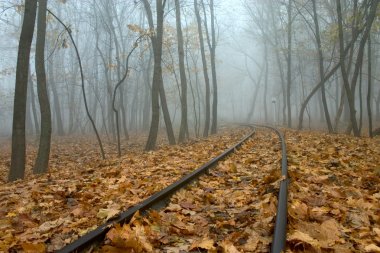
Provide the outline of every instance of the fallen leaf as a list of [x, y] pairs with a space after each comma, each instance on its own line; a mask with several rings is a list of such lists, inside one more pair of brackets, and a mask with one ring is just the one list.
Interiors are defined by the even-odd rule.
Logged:
[[376, 253], [380, 252], [380, 247], [378, 247], [378, 246], [374, 244], [369, 244], [371, 245], [368, 245], [363, 249], [367, 252], [371, 252]]
[[306, 246], [308, 245], [312, 247], [313, 249], [318, 250], [319, 250], [320, 246], [319, 242], [311, 237], [311, 236], [307, 234], [300, 231], [294, 231], [289, 237], [288, 235], [287, 241], [291, 244], [293, 244], [298, 245], [303, 244]]
[[51, 221], [44, 222], [44, 223], [39, 226], [38, 230], [42, 233], [48, 232], [50, 230], [59, 226], [63, 224], [65, 220], [63, 218], [59, 218], [59, 219]]
[[207, 238], [203, 238], [202, 240], [196, 241], [192, 243], [189, 250], [192, 251], [192, 250], [203, 249], [207, 250], [210, 253], [216, 253], [217, 251], [214, 245], [214, 240]]
[[32, 244], [34, 243], [24, 243], [20, 245], [22, 246], [22, 247], [25, 252], [26, 253], [45, 253], [46, 251], [46, 247], [44, 243]]
[[239, 252], [233, 244], [232, 242], [224, 240], [224, 241], [221, 242], [220, 245], [223, 250], [223, 253], [239, 253]]
[[112, 218], [120, 212], [120, 210], [116, 209], [99, 209], [98, 214], [97, 212], [97, 216], [98, 218], [106, 220], [106, 221]]

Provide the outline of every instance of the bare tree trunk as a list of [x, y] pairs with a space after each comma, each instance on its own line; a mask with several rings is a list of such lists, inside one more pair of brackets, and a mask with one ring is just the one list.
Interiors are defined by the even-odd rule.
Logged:
[[64, 135], [63, 124], [62, 116], [59, 99], [58, 93], [56, 85], [54, 78], [54, 64], [53, 60], [50, 60], [50, 63], [48, 67], [49, 74], [49, 78], [48, 78], [51, 88], [53, 94], [54, 106], [55, 113], [57, 125], [57, 131], [58, 135], [62, 136]]
[[50, 106], [47, 89], [45, 66], [45, 56], [44, 52], [45, 48], [46, 22], [47, 4], [47, 0], [39, 0], [38, 10], [37, 27], [36, 50], [36, 54], [35, 65], [37, 77], [37, 88], [40, 107], [41, 117], [41, 131], [40, 136], [39, 147], [36, 160], [34, 166], [33, 171], [35, 174], [39, 174], [44, 173], [48, 171], [49, 158], [50, 154], [51, 132], [52, 130], [51, 123], [51, 113]]
[[[248, 76], [251, 81], [255, 86], [253, 97], [252, 104], [248, 113], [246, 122], [250, 122], [250, 121], [252, 118], [255, 111], [255, 107], [257, 99], [258, 93], [260, 87], [263, 74], [264, 68], [265, 67], [261, 67], [261, 68], [257, 82], [254, 77], [250, 74], [248, 66], [247, 61], [245, 61], [245, 65]], [[265, 58], [264, 60], [264, 65], [265, 63]]]
[[151, 111], [150, 104], [150, 92], [151, 88], [149, 84], [150, 84], [150, 80], [149, 76], [150, 74], [151, 58], [152, 58], [150, 55], [148, 63], [148, 66], [145, 72], [145, 77], [143, 81], [145, 85], [144, 86], [144, 97], [143, 116], [143, 120], [142, 124], [143, 130], [148, 130], [149, 128], [149, 119]]
[[265, 123], [268, 123], [268, 118], [267, 103], [267, 99], [268, 81], [269, 62], [268, 57], [268, 48], [267, 43], [265, 43], [264, 48], [264, 57], [265, 65], [264, 82], [264, 95], [263, 99], [264, 109]]
[[291, 105], [291, 77], [292, 57], [292, 6], [292, 0], [288, 0], [287, 12], [288, 16], [287, 41], [288, 39], [287, 64], [287, 92], [286, 90], [287, 98], [287, 125], [290, 129], [292, 126]]
[[351, 82], [351, 87], [348, 78], [348, 73], [345, 66], [344, 49], [343, 26], [341, 6], [340, 0], [337, 0], [337, 8], [338, 20], [340, 57], [342, 76], [347, 97], [350, 111], [350, 116], [351, 126], [355, 136], [360, 136], [360, 133], [356, 117], [355, 102], [355, 89], [360, 69], [363, 61], [364, 47], [369, 35], [372, 24], [376, 15], [377, 5], [378, 7], [378, 1], [373, 1], [370, 6], [368, 15], [366, 19], [365, 28], [364, 33], [360, 41], [355, 67]]
[[359, 122], [358, 126], [359, 132], [360, 134], [361, 132], [363, 121], [363, 103], [362, 90], [363, 86], [362, 81], [362, 67], [364, 66], [361, 66], [359, 74]]
[[317, 46], [319, 65], [319, 69], [320, 81], [322, 82], [321, 86], [321, 90], [323, 109], [326, 122], [328, 127], [329, 133], [333, 133], [333, 129], [328, 109], [328, 105], [327, 105], [325, 88], [324, 75], [324, 67], [323, 63], [324, 59], [322, 49], [319, 26], [317, 11], [316, 6], [316, 0], [312, 0], [313, 8], [313, 17], [315, 28], [315, 35]]
[[[285, 77], [284, 69], [281, 60], [281, 58], [279, 50], [275, 50], [275, 53], [277, 65], [280, 73], [280, 77], [282, 93], [282, 104], [283, 102], [282, 111], [282, 124], [286, 126], [286, 105], [287, 103]], [[274, 13], [272, 10], [271, 15], [271, 23], [274, 33], [274, 39], [275, 43], [274, 45], [276, 48], [281, 46], [279, 41], [278, 39], [279, 37], [274, 17]], [[279, 109], [278, 111], [278, 115], [280, 115]], [[271, 7], [274, 8], [273, 4]]]
[[178, 142], [183, 142], [188, 136], [188, 117], [187, 110], [188, 112], [187, 103], [187, 82], [185, 69], [183, 37], [181, 23], [181, 10], [179, 0], [175, 0], [176, 14], [176, 25], [177, 31], [178, 49], [179, 61], [179, 65], [181, 84], [181, 119], [179, 135]]
[[34, 132], [38, 135], [40, 131], [39, 122], [35, 101], [36, 101], [34, 88], [34, 84], [32, 76], [30, 72], [30, 67], [28, 70], [28, 79], [30, 91], [31, 109], [32, 109], [34, 125], [36, 131]]
[[204, 43], [202, 27], [202, 24], [200, 14], [197, 0], [194, 0], [194, 6], [197, 22], [199, 39], [201, 54], [203, 68], [203, 72], [205, 81], [206, 91], [205, 98], [206, 96], [205, 117], [205, 122], [203, 134], [203, 137], [207, 137], [209, 132], [210, 124], [210, 85], [208, 73], [207, 63], [205, 54]]
[[202, 5], [204, 13], [204, 21], [206, 33], [206, 37], [210, 53], [210, 59], [212, 76], [213, 94], [212, 110], [211, 125], [211, 134], [215, 134], [217, 131], [217, 105], [218, 101], [216, 68], [215, 63], [216, 44], [215, 31], [215, 24], [214, 5], [213, 0], [210, 0], [209, 6], [210, 6], [211, 31], [211, 35], [210, 34], [208, 28], [206, 10], [203, 0], [201, 0]]
[[[112, 34], [115, 47], [117, 67], [116, 66], [118, 80], [122, 80], [121, 67], [121, 63], [120, 59], [121, 57], [120, 46], [115, 29], [115, 27], [113, 24], [113, 19], [111, 14], [111, 10], [110, 1], [107, 1], [106, 4], [107, 4], [106, 9], [105, 7], [108, 20], [109, 25], [108, 25], [110, 33]], [[119, 100], [119, 106], [121, 110], [121, 116], [117, 112], [115, 115], [115, 120], [117, 121], [116, 126], [116, 130], [119, 131], [120, 127], [120, 122], [122, 126], [125, 137], [128, 141], [129, 137], [126, 120], [127, 121], [124, 99], [124, 88], [121, 83], [120, 85]], [[115, 113], [115, 106], [114, 102], [115, 98], [113, 98], [112, 105], [113, 110]], [[116, 135], [119, 135], [118, 131]], [[119, 136], [116, 137], [120, 138]], [[120, 116], [120, 120], [119, 119]]]
[[81, 77], [81, 84], [83, 100], [84, 103], [87, 116], [90, 121], [98, 142], [101, 153], [102, 158], [105, 159], [105, 155], [102, 143], [97, 129], [94, 121], [90, 114], [87, 102], [86, 94], [85, 92], [84, 77], [82, 65], [81, 60], [78, 49], [72, 36], [71, 29], [64, 24], [55, 14], [50, 11], [49, 12], [58, 22], [62, 24], [67, 32], [74, 47], [76, 55], [78, 60]]
[[32, 114], [31, 97], [30, 90], [32, 84], [31, 83], [29, 79], [28, 81], [28, 87], [27, 94], [26, 109], [27, 107], [26, 114], [26, 135], [30, 135], [29, 134], [33, 135], [34, 133], [32, 118]]
[[376, 120], [380, 120], [380, 91], [379, 89], [379, 93], [377, 97], [376, 104]]
[[13, 120], [12, 133], [12, 149], [10, 170], [8, 176], [8, 180], [11, 181], [24, 178], [25, 166], [26, 145], [25, 142], [25, 126], [26, 104], [27, 92], [28, 74], [30, 54], [32, 40], [33, 36], [37, 5], [37, 1], [25, 1], [24, 17], [20, 36], [17, 61], [15, 89]]
[[368, 46], [367, 52], [368, 58], [368, 80], [367, 99], [367, 104], [368, 124], [368, 131], [369, 135], [372, 139], [373, 136], [372, 129], [373, 128], [372, 123], [372, 119], [371, 100], [372, 80], [372, 60], [371, 45], [372, 47], [371, 39], [371, 35], [369, 35], [368, 38], [367, 46]]
[[334, 130], [336, 132], [338, 132], [339, 124], [340, 119], [343, 112], [344, 107], [344, 103], [346, 99], [345, 97], [346, 95], [344, 87], [344, 85], [342, 82], [341, 86], [342, 86], [341, 90], [339, 106], [338, 106], [336, 115], [335, 119]]
[[[174, 135], [166, 102], [165, 91], [164, 91], [162, 75], [162, 68], [161, 64], [162, 58], [163, 27], [164, 13], [164, 5], [166, 2], [166, 0], [156, 0], [157, 22], [156, 21], [157, 26], [155, 34], [151, 36], [154, 58], [154, 70], [152, 84], [152, 116], [150, 129], [148, 139], [146, 145], [145, 150], [151, 150], [155, 148], [156, 144], [157, 137], [159, 124], [159, 97], [161, 98], [161, 102], [164, 119], [166, 126], [167, 133], [170, 144], [175, 144], [175, 140]], [[147, 15], [149, 26], [152, 31], [154, 30], [153, 18], [151, 8], [148, 0], [143, 0], [144, 7]]]
[[127, 77], [129, 70], [129, 59], [133, 52], [137, 47], [138, 45], [138, 41], [140, 40], [141, 36], [134, 42], [133, 47], [129, 53], [128, 54], [126, 60], [125, 71], [123, 75], [116, 85], [115, 86], [113, 93], [112, 104], [112, 108], [115, 114], [116, 123], [117, 137], [118, 156], [120, 157], [121, 155], [120, 133], [119, 124], [119, 113], [115, 106], [116, 94], [118, 88], [123, 84]]

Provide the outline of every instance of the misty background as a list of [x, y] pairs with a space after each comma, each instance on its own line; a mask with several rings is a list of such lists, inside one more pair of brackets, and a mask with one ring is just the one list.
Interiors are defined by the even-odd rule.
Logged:
[[[218, 89], [218, 123], [249, 122], [258, 122], [297, 127], [301, 106], [306, 97], [320, 80], [311, 1], [303, 0], [282, 1], [264, 0], [219, 0], [214, 2], [217, 40], [216, 53], [216, 66]], [[49, 0], [48, 6], [71, 30], [78, 47], [83, 66], [86, 90], [90, 110], [101, 133], [113, 140], [114, 126], [110, 100], [113, 89], [118, 80], [117, 58], [124, 67], [126, 57], [139, 34], [138, 29], [148, 30], [148, 25], [142, 1], [98, 0]], [[78, 63], [73, 47], [65, 30], [49, 13], [47, 23], [45, 59], [49, 97], [52, 110], [53, 134], [63, 135], [81, 133], [91, 133], [91, 127], [85, 113], [81, 90]], [[0, 136], [11, 136], [17, 51], [23, 13], [23, 1], [0, 1], [0, 31], [2, 35], [0, 42]], [[121, 120], [130, 132], [148, 131], [150, 122], [150, 98], [149, 87], [152, 81], [151, 41], [145, 39], [139, 43], [129, 62], [130, 70], [122, 88], [124, 113]], [[185, 57], [187, 62], [189, 131], [192, 136], [200, 136], [203, 128], [205, 105], [205, 89], [193, 1], [180, 1], [182, 10], [182, 26], [185, 43]], [[165, 7], [163, 59], [163, 79], [170, 115], [175, 131], [178, 132], [181, 118], [178, 60], [174, 1], [168, 0]], [[335, 1], [317, 1], [317, 6], [325, 67], [325, 74], [339, 59], [339, 49]], [[344, 98], [341, 74], [339, 70], [325, 83], [328, 108], [335, 131], [344, 131], [350, 125], [348, 105]], [[26, 123], [28, 136], [38, 134], [39, 119], [34, 60], [34, 41], [32, 47]], [[373, 64], [371, 102], [376, 123], [380, 119], [379, 105], [380, 95], [377, 58], [378, 52], [378, 18], [375, 18], [372, 30]], [[368, 55], [364, 53], [363, 66], [355, 93], [356, 117], [362, 121], [363, 127], [367, 125], [366, 101], [368, 74], [367, 67]], [[304, 127], [310, 128], [327, 129], [320, 93], [316, 93], [307, 105], [304, 115]], [[287, 122], [286, 85], [288, 42], [288, 8], [291, 4], [292, 39], [291, 52], [292, 58], [290, 100], [292, 125]], [[343, 8], [345, 39], [349, 40], [355, 1], [344, 0]], [[205, 9], [200, 10], [205, 33], [205, 20], [210, 24], [209, 0], [204, 0]], [[353, 48], [352, 63], [356, 62], [359, 39]], [[120, 52], [116, 52], [114, 36], [118, 39]], [[210, 53], [205, 41], [207, 61], [209, 65]], [[116, 105], [121, 108], [120, 96], [116, 96]], [[151, 1], [153, 14], [155, 16], [155, 1]], [[160, 127], [165, 127], [161, 114]], [[359, 2], [363, 5], [372, 1]]]

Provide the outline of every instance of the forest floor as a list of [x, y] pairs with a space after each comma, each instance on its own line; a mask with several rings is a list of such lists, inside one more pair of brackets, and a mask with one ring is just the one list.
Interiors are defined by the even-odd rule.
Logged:
[[[34, 177], [31, 172], [36, 150], [34, 145], [28, 145], [28, 162], [26, 179], [12, 183], [5, 183], [10, 158], [9, 143], [0, 147], [0, 177], [3, 183], [0, 187], [0, 252], [37, 252], [54, 251], [71, 242], [119, 212], [137, 203], [173, 182], [231, 146], [248, 133], [247, 129], [224, 129], [219, 134], [206, 139], [192, 140], [183, 145], [169, 146], [162, 141], [158, 149], [152, 152], [143, 152], [144, 137], [137, 136], [123, 147], [123, 156], [119, 159], [113, 156], [104, 161], [99, 156], [95, 141], [84, 138], [53, 138], [50, 174]], [[116, 252], [123, 250], [166, 252], [206, 251], [211, 252], [268, 252], [272, 235], [280, 173], [280, 156], [278, 142], [273, 134], [261, 130], [233, 155], [221, 163], [191, 187], [180, 191], [172, 197], [171, 205], [160, 211], [153, 211], [146, 217], [136, 216], [128, 225], [111, 229], [107, 236], [103, 251]], [[289, 190], [287, 252], [380, 252], [380, 138], [357, 138], [345, 135], [331, 135], [321, 132], [284, 130], [288, 149], [290, 185]], [[107, 152], [114, 150], [115, 146], [107, 145]]]

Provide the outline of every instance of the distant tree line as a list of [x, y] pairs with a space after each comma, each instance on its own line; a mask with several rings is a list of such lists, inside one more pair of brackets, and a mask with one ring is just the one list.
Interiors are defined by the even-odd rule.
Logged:
[[308, 119], [309, 125], [317, 125], [324, 126], [331, 133], [337, 132], [342, 129], [348, 134], [352, 133], [356, 136], [362, 135], [364, 131], [370, 136], [378, 132], [373, 130], [375, 120], [378, 124], [380, 120], [380, 92], [378, 66], [378, 58], [374, 52], [379, 52], [379, 0], [337, 0], [333, 1], [327, 0], [318, 1], [314, 0], [301, 1], [297, 0], [244, 1], [244, 8], [249, 19], [246, 30], [252, 39], [262, 41], [264, 59], [245, 53], [250, 65], [258, 65], [263, 73], [255, 77], [251, 77], [255, 86], [251, 109], [248, 115], [248, 121], [255, 111], [257, 94], [262, 92], [264, 105], [265, 121], [269, 122], [268, 113], [268, 88], [272, 88], [273, 103], [277, 110], [277, 123], [289, 127], [304, 128], [304, 118]]

